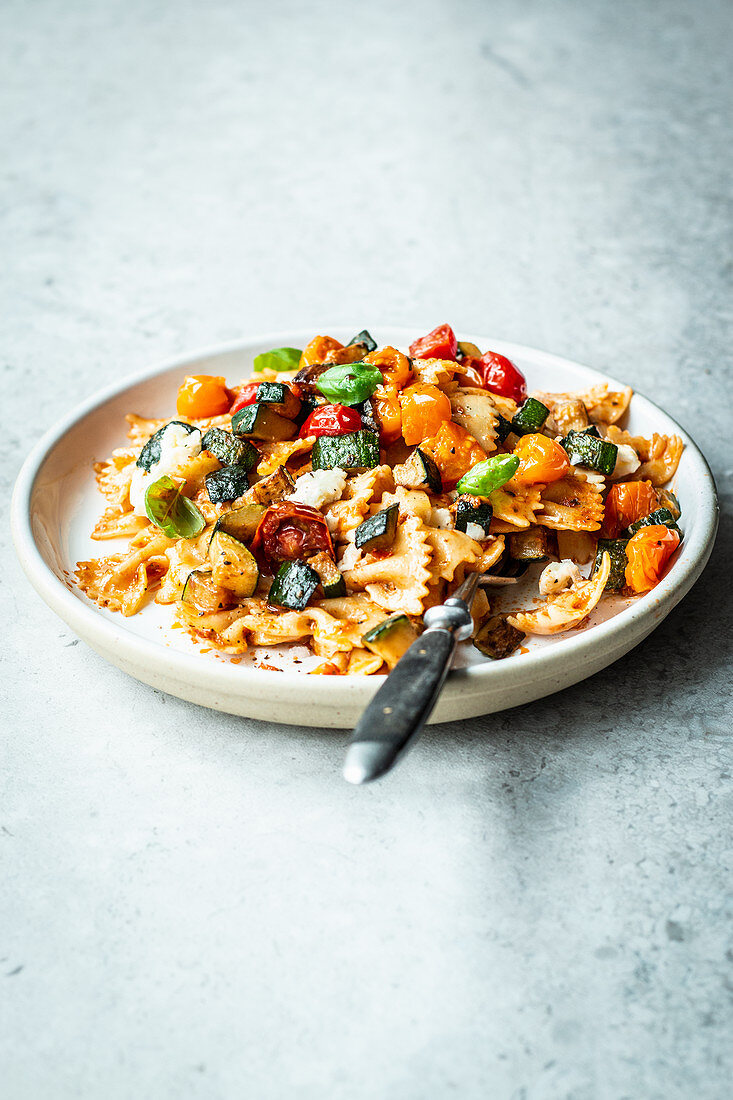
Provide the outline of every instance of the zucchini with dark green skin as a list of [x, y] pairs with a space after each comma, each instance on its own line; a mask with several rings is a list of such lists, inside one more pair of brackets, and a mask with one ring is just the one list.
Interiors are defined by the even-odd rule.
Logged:
[[302, 611], [314, 594], [320, 582], [319, 574], [305, 562], [300, 560], [294, 560], [283, 563], [280, 567], [272, 583], [268, 596], [268, 602], [273, 605], [297, 611]]
[[322, 551], [308, 559], [308, 563], [319, 575], [325, 598], [333, 598], [342, 597], [347, 594], [345, 580], [333, 559], [326, 551]]
[[314, 443], [311, 456], [312, 470], [338, 468], [346, 470], [365, 470], [379, 465], [379, 437], [372, 431], [362, 430], [335, 436], [318, 436]]
[[231, 591], [239, 600], [254, 595], [259, 579], [259, 570], [256, 560], [246, 546], [238, 539], [220, 530], [214, 532], [208, 547], [208, 554], [212, 567], [212, 578], [216, 586]]
[[267, 404], [273, 411], [286, 418], [292, 420], [297, 418], [301, 409], [301, 402], [289, 386], [283, 383], [265, 381], [259, 384], [256, 395], [256, 403]]
[[155, 432], [143, 447], [136, 461], [137, 466], [149, 472], [152, 466], [160, 460], [161, 452], [162, 437], [169, 427], [174, 425], [184, 428], [189, 434], [197, 430], [195, 426], [181, 421], [174, 420], [168, 422]]
[[364, 520], [355, 530], [355, 544], [357, 548], [372, 551], [388, 549], [394, 542], [397, 530], [399, 515], [399, 505], [395, 503]]
[[236, 538], [243, 543], [250, 543], [267, 508], [264, 504], [248, 503], [224, 513], [218, 520], [214, 528], [214, 534], [220, 531]]
[[281, 441], [293, 438], [296, 429], [293, 421], [282, 416], [264, 403], [258, 401], [253, 404], [246, 406], [236, 413], [232, 419], [232, 429], [235, 435], [263, 441]]
[[604, 553], [608, 553], [610, 560], [610, 571], [608, 579], [604, 587], [604, 591], [619, 591], [626, 586], [625, 572], [628, 562], [626, 550], [629, 539], [598, 539], [596, 555], [592, 569], [591, 576], [595, 575], [601, 567]]
[[488, 617], [482, 621], [473, 639], [473, 645], [484, 655], [495, 660], [509, 657], [520, 645], [526, 635], [508, 622], [505, 614], [495, 614]]
[[211, 569], [199, 569], [191, 572], [185, 582], [181, 596], [182, 603], [202, 614], [206, 614], [230, 608], [236, 604], [236, 597], [230, 589], [221, 587], [214, 582]]
[[485, 536], [489, 535], [490, 524], [493, 517], [493, 509], [490, 503], [472, 495], [463, 495], [458, 498], [455, 507], [455, 529], [465, 533], [469, 523], [477, 524], [483, 529]]
[[540, 526], [531, 526], [526, 529], [509, 536], [508, 545], [510, 558], [517, 561], [546, 561], [551, 549], [550, 540], [551, 536], [547, 529]]
[[629, 525], [624, 534], [630, 537], [643, 527], [658, 525], [662, 525], [681, 534], [681, 532], [671, 511], [665, 507], [661, 507], [642, 518]]
[[249, 470], [256, 466], [259, 460], [259, 452], [248, 439], [238, 438], [228, 431], [217, 427], [211, 427], [203, 436], [201, 446], [215, 456], [223, 466], [239, 466]]
[[254, 503], [267, 505], [281, 501], [291, 495], [295, 488], [295, 482], [286, 467], [280, 466], [272, 473], [255, 484], [249, 492], [248, 499]]
[[560, 442], [567, 453], [572, 463], [579, 464], [608, 476], [612, 475], [617, 460], [618, 450], [616, 445], [608, 441], [601, 439], [597, 431], [587, 429], [582, 432], [570, 431]]
[[496, 431], [496, 436], [499, 443], [504, 443], [508, 436], [515, 430], [513, 427], [511, 422], [498, 413], [497, 412]]
[[549, 414], [549, 409], [537, 399], [529, 397], [513, 416], [511, 422], [511, 430], [519, 435], [534, 434], [540, 432]]
[[418, 630], [406, 615], [399, 613], [391, 616], [368, 631], [362, 637], [362, 643], [370, 650], [382, 658], [391, 670], [397, 663], [412, 643], [418, 636]]
[[243, 495], [249, 489], [249, 477], [246, 469], [242, 466], [234, 465], [224, 467], [205, 476], [205, 486], [212, 503], [220, 503], [232, 501]]
[[660, 506], [668, 509], [675, 520], [679, 520], [681, 513], [681, 507], [679, 502], [674, 493], [667, 489], [660, 489], [658, 492], [659, 502]]
[[393, 470], [395, 483], [411, 489], [426, 489], [439, 495], [442, 491], [442, 478], [438, 467], [430, 455], [417, 446], [405, 463], [395, 466]]
[[351, 341], [350, 339], [348, 346], [360, 345], [364, 347], [367, 353], [371, 353], [377, 349], [377, 344], [367, 329], [360, 331]]

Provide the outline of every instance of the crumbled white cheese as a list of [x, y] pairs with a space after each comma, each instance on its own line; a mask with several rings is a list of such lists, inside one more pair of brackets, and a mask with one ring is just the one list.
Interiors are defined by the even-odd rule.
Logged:
[[337, 467], [332, 469], [317, 470], [303, 474], [296, 479], [294, 492], [287, 498], [318, 509], [341, 498], [346, 485], [347, 475], [342, 469]]
[[466, 526], [466, 533], [471, 539], [481, 541], [487, 538], [483, 527], [479, 524], [472, 522], [468, 522]]
[[627, 444], [617, 444], [618, 451], [616, 461], [612, 475], [613, 480], [626, 477], [633, 473], [640, 467], [641, 463], [639, 456], [633, 447]]
[[339, 563], [339, 568], [343, 571], [352, 570], [361, 556], [361, 550], [356, 547], [355, 543], [348, 543], [345, 548]]
[[193, 458], [200, 454], [202, 434], [199, 430], [188, 431], [180, 424], [170, 423], [160, 438], [160, 456], [158, 461], [147, 471], [135, 465], [129, 489], [129, 497], [135, 513], [145, 517], [145, 494], [149, 484], [166, 475], [173, 477]]
[[582, 576], [575, 562], [569, 559], [564, 559], [558, 562], [550, 562], [545, 568], [539, 578], [539, 589], [540, 593], [547, 596], [552, 595], [564, 589], [581, 580]]
[[430, 524], [434, 527], [445, 529], [452, 529], [454, 525], [450, 511], [446, 508], [437, 507], [433, 507], [431, 511], [430, 520]]

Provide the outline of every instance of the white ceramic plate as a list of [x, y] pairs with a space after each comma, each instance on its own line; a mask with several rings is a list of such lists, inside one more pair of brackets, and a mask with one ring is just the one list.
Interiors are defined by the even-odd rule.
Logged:
[[[95, 395], [49, 431], [31, 452], [17, 479], [12, 506], [13, 535], [20, 561], [36, 591], [79, 637], [117, 666], [143, 682], [190, 701], [234, 714], [300, 725], [352, 727], [383, 677], [304, 676], [309, 664], [306, 649], [265, 650], [238, 664], [191, 641], [183, 631], [171, 629], [172, 609], [152, 604], [130, 619], [95, 607], [70, 581], [77, 561], [115, 552], [115, 543], [95, 543], [88, 536], [104, 504], [95, 486], [92, 464], [126, 442], [124, 414], [130, 412], [162, 418], [174, 415], [176, 391], [185, 373], [224, 375], [233, 384], [250, 375], [254, 356], [276, 346], [304, 346], [314, 333], [310, 331], [277, 334], [210, 350], [159, 365]], [[634, 395], [628, 425], [633, 434], [677, 433], [686, 444], [674, 486], [682, 506], [685, 538], [673, 566], [653, 592], [634, 600], [604, 601], [583, 628], [551, 638], [531, 639], [526, 651], [502, 662], [488, 662], [466, 645], [433, 713], [432, 722], [469, 718], [538, 699], [577, 682], [615, 661], [649, 634], [689, 590], [702, 571], [712, 549], [719, 517], [714, 482], [701, 452], [676, 422], [648, 399]], [[464, 337], [510, 356], [526, 374], [529, 388], [556, 391], [580, 389], [609, 379], [593, 370], [546, 353], [484, 337]], [[407, 347], [418, 331], [377, 327], [372, 330], [379, 343]], [[346, 342], [357, 329], [323, 329]], [[255, 659], [284, 668], [277, 672], [256, 668]], [[522, 601], [514, 588], [504, 597], [517, 605]]]

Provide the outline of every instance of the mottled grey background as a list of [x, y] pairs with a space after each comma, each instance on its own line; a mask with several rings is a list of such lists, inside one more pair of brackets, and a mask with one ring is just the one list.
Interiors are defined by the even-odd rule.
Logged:
[[343, 735], [248, 722], [204, 711], [136, 684], [77, 642], [30, 590], [10, 555], [2, 569], [4, 786], [1, 804], [0, 995], [3, 1094], [10, 1100], [85, 1097], [420, 1100], [453, 1096], [521, 1100], [717, 1100], [731, 1095], [732, 1054], [730, 589], [731, 393], [731, 4], [726, 1], [332, 3], [6, 0], [0, 12], [2, 466], [5, 490], [35, 437], [92, 390], [177, 351], [258, 332], [301, 326], [451, 323], [555, 351], [610, 371], [660, 400], [703, 445], [723, 494], [724, 524], [705, 577], [653, 636], [621, 662], [561, 695], [493, 718], [431, 729], [406, 764], [381, 785], [352, 790], [339, 779]]

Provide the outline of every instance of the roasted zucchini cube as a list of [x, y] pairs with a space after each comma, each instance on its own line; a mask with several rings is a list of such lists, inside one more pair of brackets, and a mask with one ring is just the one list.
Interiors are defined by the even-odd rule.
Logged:
[[322, 551], [308, 559], [308, 563], [319, 575], [325, 598], [334, 598], [346, 596], [346, 586], [345, 581], [337, 565], [327, 552]]
[[220, 503], [232, 501], [243, 495], [249, 489], [249, 480], [247, 470], [240, 466], [229, 466], [205, 475], [205, 486], [212, 503]]
[[313, 470], [337, 468], [348, 470], [365, 470], [379, 465], [379, 437], [373, 432], [366, 429], [357, 432], [347, 433], [337, 436], [319, 436], [314, 443], [311, 456]]
[[254, 594], [259, 578], [259, 570], [255, 559], [246, 546], [236, 538], [220, 530], [214, 532], [208, 548], [208, 554], [212, 567], [212, 577], [216, 586], [230, 590], [239, 599], [250, 597]]
[[410, 646], [419, 636], [417, 628], [406, 615], [399, 613], [389, 617], [365, 633], [362, 637], [362, 641], [365, 646], [384, 660], [390, 670], [394, 667]]
[[293, 438], [296, 430], [293, 421], [282, 416], [276, 412], [266, 403], [258, 401], [253, 404], [245, 407], [236, 413], [232, 419], [232, 429], [235, 435], [263, 441], [281, 441]]
[[549, 409], [537, 399], [529, 397], [511, 419], [511, 430], [520, 435], [532, 434], [540, 431], [549, 415]]
[[426, 489], [436, 494], [442, 493], [442, 479], [438, 466], [430, 455], [416, 447], [405, 463], [395, 466], [393, 471], [395, 483], [408, 488], [416, 488]]
[[146, 471], [150, 471], [151, 467], [158, 462], [161, 456], [161, 448], [162, 438], [167, 429], [173, 425], [184, 428], [189, 434], [198, 429], [193, 425], [180, 421], [174, 420], [168, 422], [155, 432], [142, 448], [141, 452], [136, 461], [136, 465]]
[[474, 646], [484, 655], [493, 659], [502, 659], [513, 654], [527, 635], [508, 623], [505, 613], [492, 615], [483, 620], [475, 634], [473, 641]]
[[218, 519], [214, 529], [214, 534], [220, 531], [236, 538], [243, 543], [250, 543], [266, 510], [265, 504], [246, 503], [225, 513]]
[[546, 560], [551, 551], [551, 536], [547, 529], [540, 526], [531, 526], [526, 529], [509, 536], [508, 545], [510, 558], [517, 561], [542, 561]]
[[629, 539], [599, 539], [591, 576], [595, 576], [601, 566], [603, 554], [607, 552], [610, 558], [610, 571], [609, 576], [604, 587], [604, 591], [619, 591], [626, 586], [625, 571], [628, 562], [626, 550]]
[[582, 465], [608, 476], [612, 475], [616, 462], [618, 449], [616, 445], [608, 441], [601, 439], [594, 424], [593, 430], [587, 429], [582, 432], [571, 431], [560, 442], [568, 454], [571, 462]]
[[261, 382], [258, 388], [256, 396], [256, 403], [267, 404], [273, 410], [283, 417], [292, 420], [298, 417], [301, 407], [301, 402], [289, 386], [283, 383], [273, 382]]
[[248, 502], [267, 505], [281, 501], [291, 495], [295, 487], [295, 482], [286, 467], [280, 466], [274, 472], [253, 485], [248, 494]]
[[302, 611], [314, 594], [320, 582], [319, 574], [305, 562], [298, 560], [282, 563], [273, 581], [268, 596], [268, 602], [273, 605], [287, 608], [293, 610]]
[[470, 522], [481, 527], [485, 535], [488, 536], [493, 513], [493, 508], [489, 502], [468, 494], [460, 495], [455, 504], [455, 528], [465, 533]]
[[252, 469], [259, 461], [259, 452], [248, 439], [236, 437], [233, 433], [217, 427], [211, 427], [204, 435], [202, 439], [202, 449], [208, 450], [212, 454], [225, 466], [240, 466], [247, 470]]
[[399, 505], [395, 503], [367, 518], [355, 529], [355, 544], [357, 548], [372, 551], [388, 549], [394, 541], [397, 530], [399, 515]]
[[237, 598], [231, 590], [217, 585], [214, 580], [211, 569], [199, 569], [191, 572], [184, 585], [181, 600], [185, 607], [195, 610], [200, 615], [213, 613], [220, 610], [228, 609], [236, 604]]
[[377, 348], [377, 344], [367, 329], [360, 331], [351, 341], [350, 339], [348, 346], [360, 345], [364, 347], [366, 353], [374, 352]]

